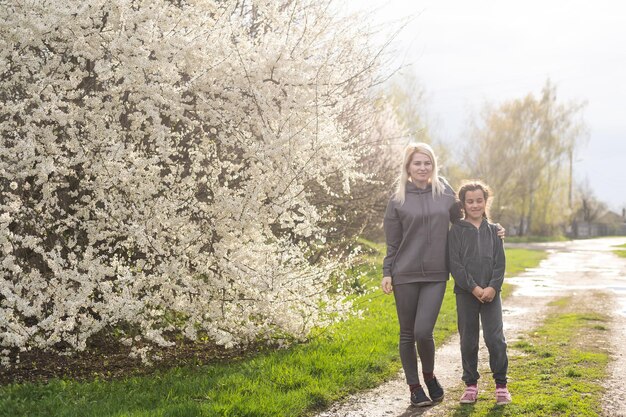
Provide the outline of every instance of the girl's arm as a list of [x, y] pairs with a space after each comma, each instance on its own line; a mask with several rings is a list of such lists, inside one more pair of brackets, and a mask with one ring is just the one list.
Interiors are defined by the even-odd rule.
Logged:
[[449, 263], [451, 273], [457, 285], [464, 290], [471, 293], [477, 286], [476, 282], [466, 270], [463, 263], [463, 259], [461, 257], [461, 234], [458, 228], [453, 226], [448, 233], [448, 241]]
[[503, 245], [503, 240], [494, 233], [498, 230], [494, 227], [492, 231], [494, 251], [493, 258], [493, 270], [491, 279], [488, 286], [493, 288], [497, 291], [500, 291], [504, 280], [505, 267], [506, 265], [505, 253]]

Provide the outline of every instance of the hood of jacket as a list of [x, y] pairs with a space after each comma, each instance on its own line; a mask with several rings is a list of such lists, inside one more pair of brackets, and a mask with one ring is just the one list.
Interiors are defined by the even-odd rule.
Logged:
[[432, 185], [429, 183], [426, 188], [423, 189], [418, 187], [412, 182], [408, 181], [406, 185], [405, 191], [406, 193], [417, 194], [432, 194]]
[[[469, 222], [469, 221], [462, 219], [461, 219], [454, 223], [456, 224], [460, 227], [465, 228], [476, 229], [476, 226]], [[483, 227], [483, 225], [487, 225], [488, 224], [487, 220], [483, 218], [481, 223], [480, 227]]]

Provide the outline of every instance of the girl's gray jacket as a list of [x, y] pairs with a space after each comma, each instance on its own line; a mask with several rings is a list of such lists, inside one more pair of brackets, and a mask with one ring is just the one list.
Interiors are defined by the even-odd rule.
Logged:
[[449, 277], [449, 272], [446, 260], [447, 238], [450, 222], [459, 218], [459, 211], [454, 192], [447, 183], [443, 195], [433, 197], [430, 184], [426, 189], [417, 188], [412, 182], [407, 182], [404, 205], [391, 198], [387, 206], [384, 218], [384, 225], [387, 248], [387, 253], [383, 263], [383, 276], [391, 276], [394, 285], [416, 282], [446, 281]]
[[450, 271], [455, 281], [454, 293], [471, 292], [477, 285], [482, 288], [491, 287], [500, 292], [503, 282], [506, 262], [502, 239], [497, 236], [498, 226], [489, 223], [484, 218], [479, 228], [464, 220], [459, 220], [453, 224], [448, 234], [448, 246]]

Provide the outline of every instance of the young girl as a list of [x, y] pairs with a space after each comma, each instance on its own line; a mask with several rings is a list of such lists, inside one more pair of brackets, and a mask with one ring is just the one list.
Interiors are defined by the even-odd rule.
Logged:
[[511, 396], [507, 388], [507, 376], [508, 360], [506, 350], [507, 345], [504, 336], [500, 290], [504, 279], [505, 263], [505, 255], [502, 241], [497, 235], [497, 226], [488, 222], [486, 211], [490, 190], [483, 182], [473, 181], [463, 185], [458, 192], [464, 213], [464, 218], [452, 225], [448, 237], [450, 269], [455, 282], [454, 291], [456, 295], [458, 326], [461, 342], [461, 351], [463, 371], [462, 379], [466, 385], [466, 389], [460, 400], [461, 403], [473, 403], [477, 400], [478, 392], [477, 383], [479, 378], [478, 367], [478, 358], [480, 323], [482, 324], [484, 338], [488, 349], [490, 366], [496, 385], [495, 397], [498, 405], [511, 403]]

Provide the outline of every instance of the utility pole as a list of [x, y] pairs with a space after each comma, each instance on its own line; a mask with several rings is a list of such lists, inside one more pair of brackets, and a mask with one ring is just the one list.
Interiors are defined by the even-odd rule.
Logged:
[[570, 147], [569, 150], [569, 203], [570, 213], [573, 207], [573, 147]]

